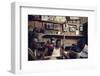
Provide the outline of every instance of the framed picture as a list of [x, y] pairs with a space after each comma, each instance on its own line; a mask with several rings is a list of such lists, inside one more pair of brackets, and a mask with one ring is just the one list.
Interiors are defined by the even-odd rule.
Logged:
[[55, 29], [54, 28], [54, 27], [53, 23], [48, 23], [47, 21], [46, 25], [46, 29], [51, 30]]
[[[96, 44], [95, 39], [96, 36], [95, 31], [95, 18], [96, 10], [93, 8], [88, 8], [72, 7], [72, 6], [65, 8], [48, 7], [44, 6], [45, 7], [38, 6], [34, 6], [34, 4], [24, 3], [12, 3], [11, 8], [12, 6], [11, 14], [12, 12], [11, 20], [12, 18], [11, 28], [12, 32], [11, 33], [12, 42], [11, 43], [12, 48], [11, 51], [11, 72], [16, 73], [24, 73], [29, 72], [27, 73], [36, 72], [43, 72], [58, 71], [66, 70], [66, 71], [70, 69], [72, 70], [75, 69], [90, 69], [90, 68], [95, 66], [94, 59], [95, 61], [94, 55], [96, 46], [93, 44]], [[50, 35], [47, 33], [47, 36], [48, 38], [43, 39], [44, 33], [38, 32], [40, 27], [45, 31], [45, 29], [41, 27], [42, 24], [41, 17], [45, 15], [50, 17], [48, 18], [53, 18], [49, 16], [53, 16], [57, 18], [63, 19], [65, 20], [58, 20], [58, 24], [59, 24], [59, 21], [65, 23], [67, 22], [67, 18], [70, 23], [70, 18], [71, 16], [71, 20], [76, 17], [80, 20], [83, 19], [83, 21], [86, 21], [83, 28], [85, 28], [82, 32], [82, 36], [69, 36], [62, 34], [64, 35]], [[53, 27], [51, 23], [47, 23], [47, 28], [50, 29], [56, 29], [60, 27], [57, 25]], [[76, 26], [70, 26], [70, 31], [74, 31], [76, 30]], [[35, 23], [34, 20], [38, 20], [37, 25], [38, 27], [33, 27]], [[61, 55], [61, 49], [64, 50], [63, 52], [65, 56]], [[67, 47], [67, 43], [72, 43], [72, 45], [70, 46], [68, 45]], [[84, 48], [80, 48], [83, 44], [84, 42]], [[84, 50], [86, 54], [82, 54], [83, 50]], [[32, 15], [31, 19], [30, 17], [29, 19], [29, 15]], [[46, 16], [43, 20], [47, 20]], [[87, 17], [88, 18], [87, 20], [83, 17]], [[56, 38], [56, 41], [53, 40], [53, 38]], [[47, 52], [48, 50], [49, 47], [49, 51], [48, 53], [44, 53]], [[62, 46], [61, 44], [63, 40], [63, 44]], [[80, 25], [81, 24], [78, 24], [78, 28]], [[72, 39], [73, 39], [73, 41], [69, 40]], [[64, 49], [67, 48], [67, 51]], [[64, 45], [65, 43], [66, 45], [65, 47]], [[41, 23], [39, 23], [40, 20]], [[81, 45], [80, 46], [76, 46], [79, 45]], [[32, 27], [27, 27], [30, 26]], [[88, 25], [88, 30], [87, 28]], [[48, 30], [46, 30], [47, 31], [48, 33]], [[70, 41], [65, 41], [68, 40]], [[76, 43], [78, 44], [73, 44]], [[69, 47], [69, 52], [68, 50]]]
[[61, 30], [61, 25], [59, 24], [54, 24], [54, 30]]
[[77, 30], [77, 26], [75, 25], [69, 25], [69, 31], [71, 32], [75, 32]]

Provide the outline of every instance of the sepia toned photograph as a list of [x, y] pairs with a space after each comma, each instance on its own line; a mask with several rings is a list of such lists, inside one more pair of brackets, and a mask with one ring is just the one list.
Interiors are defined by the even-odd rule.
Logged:
[[28, 50], [28, 61], [43, 60], [53, 60], [74, 59], [87, 59], [88, 57], [88, 17], [74, 16], [61, 16], [45, 15], [28, 15]]

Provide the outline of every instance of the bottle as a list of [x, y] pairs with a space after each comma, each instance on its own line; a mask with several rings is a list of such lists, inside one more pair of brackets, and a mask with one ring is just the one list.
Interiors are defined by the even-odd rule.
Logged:
[[76, 35], [79, 35], [79, 31], [80, 30], [76, 29]]
[[81, 23], [79, 30], [80, 28], [80, 32], [84, 31], [83, 30], [83, 25]]

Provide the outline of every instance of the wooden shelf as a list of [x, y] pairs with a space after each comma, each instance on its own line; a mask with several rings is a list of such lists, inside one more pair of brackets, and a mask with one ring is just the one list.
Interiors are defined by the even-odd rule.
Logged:
[[[64, 38], [64, 35], [62, 33], [61, 35], [55, 34], [44, 34], [43, 38], [53, 38], [51, 37], [56, 38]], [[77, 36], [71, 36], [65, 35], [65, 38], [68, 39], [76, 39], [83, 38], [85, 37], [81, 35]]]
[[73, 25], [77, 25], [81, 23], [68, 23], [66, 24]]
[[32, 20], [35, 21], [45, 22], [50, 23], [61, 24], [65, 24], [65, 22], [62, 23], [53, 21], [49, 21], [37, 20]]

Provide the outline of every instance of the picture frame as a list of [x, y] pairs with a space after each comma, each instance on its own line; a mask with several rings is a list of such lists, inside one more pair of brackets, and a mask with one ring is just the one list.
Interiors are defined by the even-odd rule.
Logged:
[[54, 30], [60, 30], [61, 29], [61, 25], [59, 24], [54, 24]]
[[54, 24], [52, 23], [46, 23], [46, 29], [51, 30], [55, 29], [54, 28]]
[[[70, 6], [66, 8], [49, 7], [43, 6], [34, 6], [34, 4], [28, 3], [19, 3], [15, 2], [11, 4], [11, 35], [11, 66], [11, 72], [14, 73], [27, 73], [43, 72], [56, 71], [60, 70], [59, 71], [71, 69], [79, 69], [81, 68], [90, 69], [90, 68], [95, 66], [94, 59], [93, 55], [94, 57], [95, 51], [91, 51], [91, 50], [95, 50], [96, 45], [95, 47], [93, 44], [90, 43], [95, 43], [95, 26], [96, 22], [95, 24], [96, 9], [94, 8], [84, 7], [76, 7]], [[88, 41], [89, 45], [89, 58], [87, 59], [82, 59], [84, 60], [79, 59], [75, 60], [74, 59], [70, 60], [61, 60], [57, 61], [57, 60], [44, 61], [40, 61], [28, 62], [27, 57], [28, 54], [26, 48], [27, 50], [27, 30], [28, 32], [27, 28], [29, 28], [25, 25], [27, 25], [27, 16], [28, 14], [32, 14], [39, 15], [37, 14], [44, 15], [52, 15], [73, 16], [84, 16], [88, 17], [89, 20], [88, 25], [90, 25], [92, 26], [88, 28], [89, 31], [89, 37]]]
[[75, 25], [69, 25], [69, 31], [71, 32], [75, 32], [77, 30], [77, 26]]

